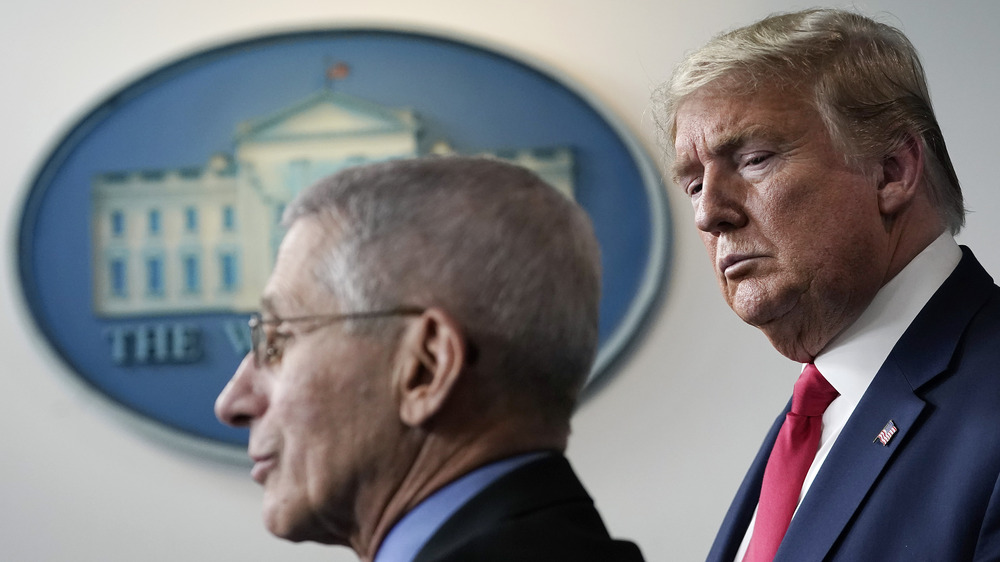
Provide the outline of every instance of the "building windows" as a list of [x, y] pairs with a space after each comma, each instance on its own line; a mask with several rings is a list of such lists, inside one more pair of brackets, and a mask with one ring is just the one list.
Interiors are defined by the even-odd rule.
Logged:
[[146, 295], [159, 297], [164, 295], [164, 265], [162, 256], [157, 255], [155, 256], [150, 256], [146, 258]]
[[184, 209], [184, 218], [185, 232], [190, 233], [198, 233], [198, 212], [197, 207], [189, 206]]
[[183, 288], [185, 293], [190, 294], [195, 294], [200, 292], [201, 279], [200, 266], [200, 260], [197, 255], [190, 254], [182, 256], [183, 281], [184, 285]]
[[220, 254], [220, 284], [223, 292], [235, 292], [238, 287], [239, 282], [238, 269], [238, 260], [236, 252], [225, 252]]
[[161, 212], [157, 209], [151, 209], [148, 213], [148, 231], [151, 236], [156, 236], [160, 234], [161, 230]]
[[125, 233], [125, 214], [120, 210], [115, 210], [111, 212], [111, 235], [116, 238], [123, 237]]
[[234, 207], [231, 205], [225, 205], [222, 209], [222, 226], [224, 231], [229, 232], [235, 231], [236, 227], [236, 220]]
[[121, 257], [115, 257], [110, 260], [109, 265], [109, 272], [111, 295], [115, 297], [127, 297], [127, 260]]

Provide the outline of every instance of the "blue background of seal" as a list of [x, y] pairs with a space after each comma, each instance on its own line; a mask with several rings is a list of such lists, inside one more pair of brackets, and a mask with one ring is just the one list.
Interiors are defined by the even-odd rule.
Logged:
[[[224, 427], [213, 417], [213, 401], [241, 359], [225, 339], [223, 323], [246, 320], [246, 315], [208, 314], [114, 320], [96, 319], [91, 309], [90, 187], [93, 174], [118, 170], [168, 169], [203, 165], [211, 153], [230, 152], [237, 123], [285, 108], [323, 89], [325, 67], [332, 60], [350, 64], [350, 76], [336, 83], [335, 89], [389, 107], [413, 107], [422, 119], [427, 143], [442, 137], [463, 154], [509, 147], [568, 145], [574, 149], [576, 164], [576, 198], [592, 217], [601, 244], [604, 273], [600, 331], [602, 348], [625, 319], [652, 264], [663, 260], [651, 255], [655, 220], [666, 221], [665, 200], [653, 198], [635, 153], [598, 111], [579, 95], [538, 69], [487, 49], [439, 37], [405, 32], [357, 29], [288, 33], [239, 42], [194, 54], [149, 73], [113, 94], [77, 123], [46, 160], [30, 187], [19, 230], [19, 264], [22, 287], [34, 319], [58, 354], [91, 386], [129, 409], [188, 434], [224, 443], [245, 444], [247, 431]], [[111, 326], [131, 326], [159, 321], [200, 325], [205, 357], [192, 365], [117, 366], [112, 362], [107, 329]]]

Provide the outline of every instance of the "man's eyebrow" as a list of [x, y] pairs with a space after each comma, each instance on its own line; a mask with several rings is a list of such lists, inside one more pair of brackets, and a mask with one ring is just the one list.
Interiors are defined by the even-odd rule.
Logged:
[[[770, 126], [758, 124], [748, 126], [722, 134], [711, 140], [707, 148], [707, 153], [705, 159], [725, 158], [741, 147], [745, 145], [752, 139], [759, 139], [773, 142], [777, 142], [777, 138]], [[671, 169], [671, 175], [674, 182], [678, 184], [680, 179], [702, 167], [702, 164], [692, 160], [678, 157]]]
[[700, 165], [694, 161], [686, 158], [682, 159], [678, 158], [671, 167], [670, 175], [674, 184], [679, 184], [683, 178], [689, 175], [700, 167]]
[[777, 142], [777, 136], [771, 127], [760, 124], [754, 124], [719, 136], [708, 148], [710, 155], [717, 157], [722, 157], [727, 156], [741, 147], [747, 144], [752, 140], [760, 140], [772, 142]]

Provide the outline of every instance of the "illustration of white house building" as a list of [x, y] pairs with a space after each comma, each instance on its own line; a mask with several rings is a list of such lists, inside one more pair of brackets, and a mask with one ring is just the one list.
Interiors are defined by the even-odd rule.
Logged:
[[[383, 160], [418, 156], [419, 118], [412, 109], [384, 107], [356, 97], [327, 89], [275, 114], [241, 124], [235, 134], [233, 154], [213, 154], [204, 166], [163, 170], [119, 171], [98, 174], [92, 179], [93, 304], [95, 314], [106, 317], [167, 314], [187, 312], [247, 312], [255, 310], [284, 232], [279, 223], [285, 204], [309, 184], [344, 167]], [[573, 198], [573, 153], [569, 147], [500, 150], [486, 154], [530, 168], [566, 195]], [[432, 152], [451, 152], [445, 140], [435, 143]]]

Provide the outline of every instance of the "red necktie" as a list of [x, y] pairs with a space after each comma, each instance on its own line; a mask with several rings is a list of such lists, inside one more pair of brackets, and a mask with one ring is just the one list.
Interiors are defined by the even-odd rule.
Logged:
[[787, 530], [797, 505], [803, 482], [819, 446], [822, 424], [822, 414], [839, 393], [826, 381], [813, 364], [808, 364], [794, 386], [791, 408], [783, 423], [765, 469], [753, 534], [742, 562], [768, 562], [772, 561]]

